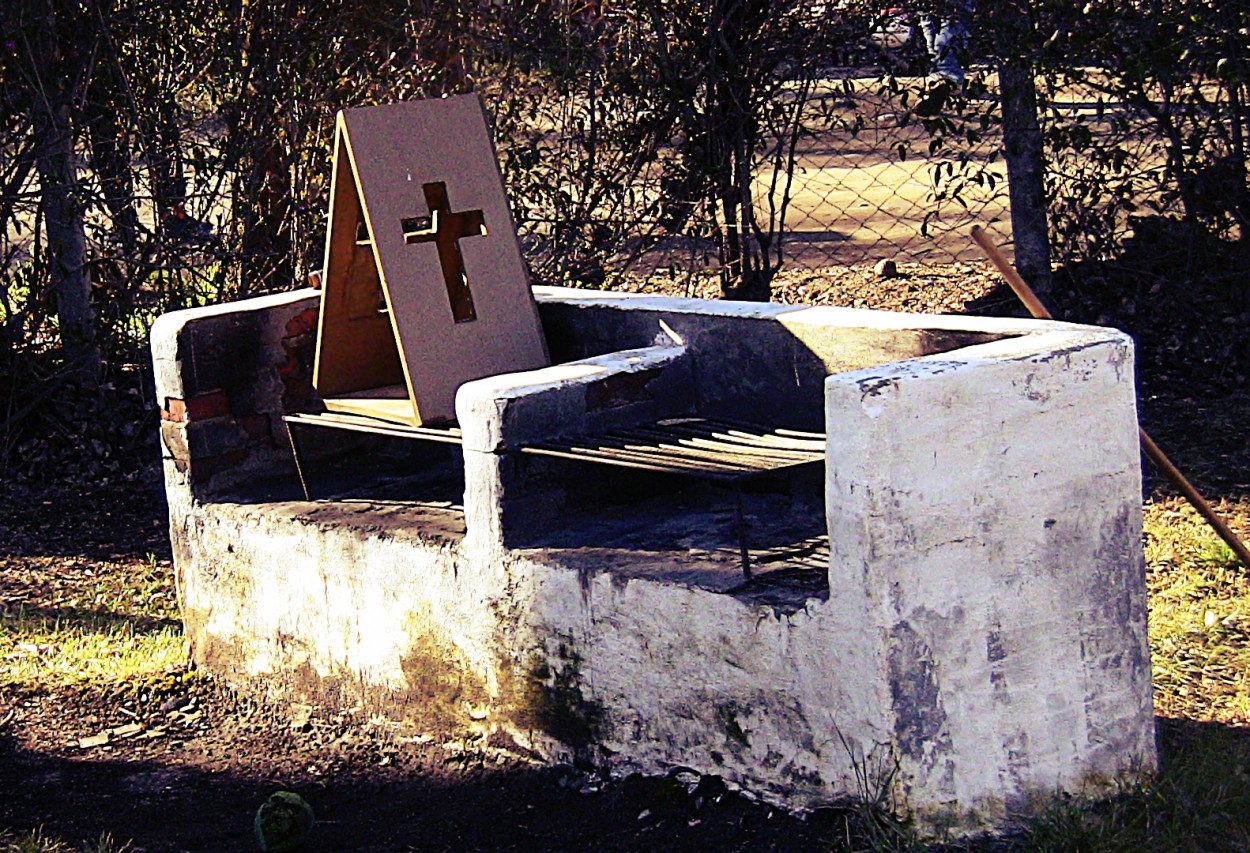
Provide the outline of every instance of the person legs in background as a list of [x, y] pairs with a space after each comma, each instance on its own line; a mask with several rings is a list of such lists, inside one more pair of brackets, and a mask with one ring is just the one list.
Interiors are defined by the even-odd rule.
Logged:
[[921, 17], [920, 24], [931, 63], [931, 73], [940, 82], [945, 81], [952, 89], [961, 90], [964, 84], [965, 74], [961, 59], [967, 47], [969, 22], [972, 9], [969, 0], [953, 0], [946, 15], [926, 15]]

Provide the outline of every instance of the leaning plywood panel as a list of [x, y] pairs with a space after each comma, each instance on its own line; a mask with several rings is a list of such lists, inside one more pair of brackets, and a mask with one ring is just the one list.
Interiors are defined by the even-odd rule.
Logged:
[[371, 245], [404, 372], [405, 383], [415, 403], [418, 424], [453, 420], [455, 391], [463, 382], [489, 375], [536, 368], [549, 363], [545, 344], [482, 107], [474, 95], [345, 111], [341, 117], [343, 136], [359, 194], [367, 239]]
[[[405, 401], [409, 398], [389, 313], [385, 308], [374, 252], [365, 229], [358, 189], [345, 148], [344, 132], [341, 123], [336, 131], [323, 284], [313, 384], [332, 410], [339, 397], [378, 396], [373, 389], [399, 386]], [[406, 421], [415, 419], [415, 411], [410, 402], [404, 407], [393, 411]]]

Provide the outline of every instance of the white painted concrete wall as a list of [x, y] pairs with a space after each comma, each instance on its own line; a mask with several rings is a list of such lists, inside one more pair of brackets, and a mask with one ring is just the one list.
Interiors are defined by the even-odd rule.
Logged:
[[[1140, 524], [1140, 485], [1130, 341], [1118, 332], [1062, 324], [912, 316], [576, 294], [577, 311], [602, 309], [641, 329], [668, 328], [661, 346], [547, 371], [464, 385], [457, 407], [465, 431], [466, 535], [458, 539], [415, 510], [333, 504], [212, 502], [170, 464], [169, 490], [180, 599], [197, 659], [211, 671], [267, 694], [360, 700], [417, 724], [501, 729], [556, 759], [574, 751], [618, 772], [661, 772], [678, 765], [718, 775], [792, 809], [862, 794], [856, 772], [875, 766], [920, 821], [971, 828], [1001, 825], [1034, 794], [1093, 791], [1119, 774], [1151, 769], [1155, 761]], [[696, 378], [725, 323], [766, 326], [761, 338], [803, 325], [802, 339], [834, 348], [842, 329], [861, 346], [869, 340], [928, 329], [983, 332], [988, 343], [832, 375], [822, 381], [828, 441], [826, 519], [831, 541], [830, 594], [792, 612], [680, 583], [581, 571], [551, 554], [505, 548], [509, 448], [531, 433], [533, 421], [577, 416], [577, 389], [594, 375], [644, 369], [687, 371]], [[184, 394], [187, 364], [194, 360], [196, 313], [157, 326], [160, 394]], [[301, 302], [264, 306], [286, 318]], [[604, 314], [573, 314], [578, 322], [605, 324]], [[841, 357], [828, 349], [817, 354], [824, 364]]]
[[1140, 480], [1130, 341], [1101, 331], [1056, 331], [969, 348], [956, 361], [940, 356], [830, 377], [827, 386], [828, 461], [827, 502], [832, 548], [831, 587], [862, 587], [866, 610], [863, 618], [879, 649], [877, 681], [905, 785], [932, 803], [971, 804], [1001, 796], [1006, 806], [1018, 808], [1030, 793], [1080, 789], [1087, 782], [1154, 765], [1153, 720], [1141, 537]]

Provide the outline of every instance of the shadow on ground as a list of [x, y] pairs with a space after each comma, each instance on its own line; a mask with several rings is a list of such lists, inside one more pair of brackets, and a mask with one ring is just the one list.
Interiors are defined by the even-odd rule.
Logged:
[[133, 851], [253, 850], [252, 821], [256, 808], [276, 789], [296, 790], [312, 805], [318, 818], [306, 851], [638, 850], [821, 850], [836, 827], [839, 815], [830, 811], [803, 820], [746, 800], [704, 779], [692, 793], [678, 779], [632, 779], [583, 792], [588, 778], [566, 769], [460, 767], [453, 769], [360, 768], [321, 776], [314, 772], [319, 753], [306, 754], [308, 766], [296, 775], [248, 773], [232, 768], [188, 766], [185, 762], [56, 755], [17, 748], [10, 737], [0, 736], [0, 788], [11, 793], [0, 804], [0, 826], [19, 832], [41, 827], [46, 835], [73, 841], [98, 838], [105, 831], [118, 840], [131, 840]]

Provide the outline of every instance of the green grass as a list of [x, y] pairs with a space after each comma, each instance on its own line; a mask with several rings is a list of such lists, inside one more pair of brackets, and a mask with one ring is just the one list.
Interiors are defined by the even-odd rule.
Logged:
[[[168, 567], [151, 555], [145, 560], [116, 560], [93, 562], [81, 557], [53, 557], [11, 558], [3, 568], [3, 592], [24, 597], [31, 604], [6, 610], [0, 607], [0, 694], [45, 693], [65, 689], [151, 689], [179, 676], [185, 681], [189, 674], [182, 673], [189, 655], [186, 641], [176, 618]], [[119, 843], [106, 833], [95, 841], [73, 844], [38, 829], [22, 833], [0, 830], [0, 853], [125, 853], [132, 849], [129, 843]]]
[[8, 564], [5, 580], [9, 591], [28, 603], [0, 613], [0, 687], [38, 691], [88, 683], [106, 685], [143, 679], [183, 667], [189, 657], [171, 590], [170, 566], [151, 555], [145, 560], [90, 561], [85, 558], [30, 558], [25, 565]]
[[26, 833], [15, 834], [0, 831], [0, 853], [126, 853], [132, 849], [128, 843], [118, 844], [109, 834], [103, 834], [96, 842], [71, 845], [59, 839], [46, 836], [40, 828]]
[[[1250, 574], [1189, 506], [1175, 500], [1147, 504], [1145, 510], [1146, 555], [1150, 604], [1150, 631], [1157, 711], [1161, 716], [1238, 725], [1250, 724]], [[1235, 530], [1245, 531], [1250, 517], [1250, 501], [1225, 504], [1221, 512]]]
[[1036, 811], [1019, 822], [1017, 831], [1004, 837], [969, 839], [928, 846], [912, 828], [875, 804], [866, 802], [846, 811], [843, 830], [828, 841], [831, 853], [874, 851], [881, 853], [956, 853], [1176, 853], [1180, 851], [1246, 851], [1250, 846], [1250, 736], [1224, 728], [1184, 722], [1165, 723], [1161, 739], [1161, 769], [1155, 774], [1122, 784], [1113, 795], [1094, 798], [1064, 795], [1036, 803]]
[[16, 614], [0, 620], [0, 686], [31, 690], [44, 690], [84, 683], [115, 684], [155, 675], [182, 666], [187, 659], [187, 645], [180, 628], [169, 626], [136, 631], [134, 623], [104, 615], [68, 618], [32, 615], [20, 610]]
[[1116, 795], [1091, 801], [1074, 798], [1055, 798], [1025, 824], [1021, 835], [1009, 849], [1023, 851], [1106, 851], [1110, 853], [1170, 853], [1174, 851], [1243, 851], [1250, 848], [1250, 747], [1250, 737], [1224, 728], [1172, 723], [1165, 725], [1161, 742], [1161, 769], [1156, 775], [1125, 786]]

